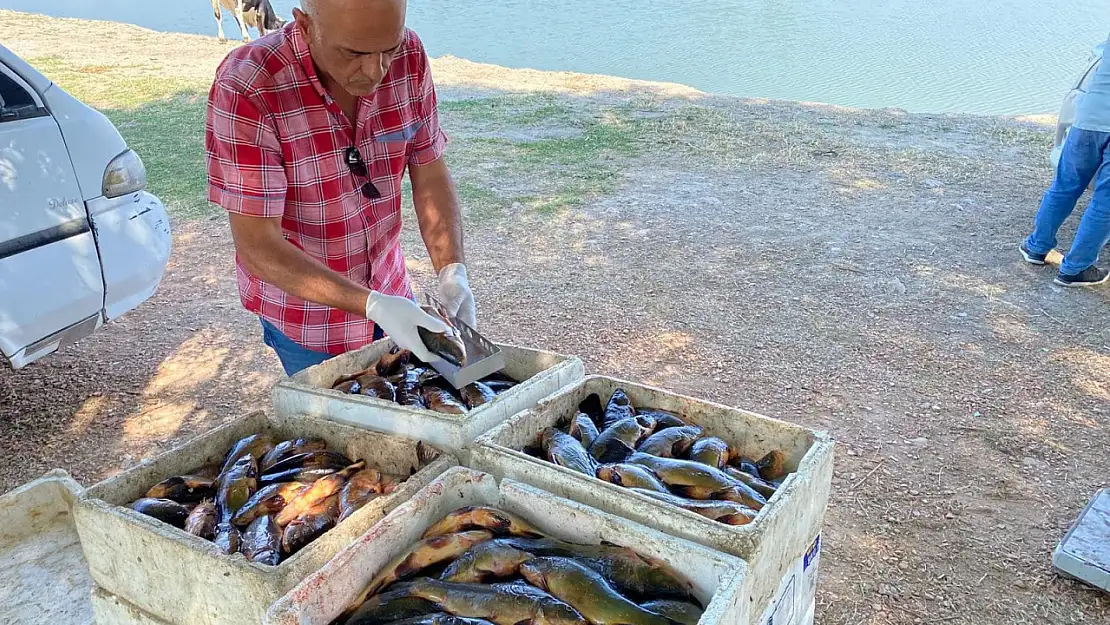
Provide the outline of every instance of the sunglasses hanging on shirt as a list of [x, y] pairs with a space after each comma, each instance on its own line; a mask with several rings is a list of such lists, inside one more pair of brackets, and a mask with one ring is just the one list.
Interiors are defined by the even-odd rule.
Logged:
[[362, 194], [369, 199], [379, 199], [382, 197], [380, 192], [369, 178], [368, 170], [357, 148], [352, 146], [347, 148], [345, 156], [347, 164], [352, 173], [357, 177], [365, 178], [368, 180], [361, 187]]

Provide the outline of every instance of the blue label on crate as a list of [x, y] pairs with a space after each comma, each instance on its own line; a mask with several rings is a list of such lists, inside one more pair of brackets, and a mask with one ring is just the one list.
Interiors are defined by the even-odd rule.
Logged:
[[803, 571], [808, 569], [816, 558], [819, 556], [820, 546], [820, 535], [818, 535], [803, 558]]

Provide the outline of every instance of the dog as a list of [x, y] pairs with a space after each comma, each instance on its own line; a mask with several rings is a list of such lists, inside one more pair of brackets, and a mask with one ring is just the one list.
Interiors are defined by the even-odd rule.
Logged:
[[273, 9], [269, 0], [211, 0], [214, 14], [218, 29], [218, 37], [220, 41], [227, 41], [222, 26], [222, 17], [221, 6], [232, 13], [241, 30], [243, 42], [251, 42], [248, 28], [253, 27], [257, 29], [260, 37], [280, 29], [285, 25], [286, 21], [277, 15]]

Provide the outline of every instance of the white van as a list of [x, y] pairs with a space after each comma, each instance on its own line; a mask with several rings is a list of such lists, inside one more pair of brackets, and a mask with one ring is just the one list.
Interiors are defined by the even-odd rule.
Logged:
[[118, 131], [105, 116], [72, 97], [0, 44], [0, 356], [17, 369], [87, 335], [150, 298], [161, 281], [170, 254], [171, 238], [169, 219], [162, 201], [145, 191], [146, 171], [138, 155], [129, 149]]

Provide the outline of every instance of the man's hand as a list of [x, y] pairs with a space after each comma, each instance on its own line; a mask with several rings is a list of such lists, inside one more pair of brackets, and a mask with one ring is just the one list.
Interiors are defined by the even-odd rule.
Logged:
[[420, 338], [417, 328], [421, 326], [435, 333], [443, 333], [449, 328], [444, 322], [426, 313], [413, 301], [404, 297], [392, 296], [372, 291], [366, 300], [365, 312], [366, 317], [381, 327], [384, 333], [400, 348], [409, 350], [420, 360], [427, 363], [442, 360], [439, 356], [432, 354], [426, 347]]
[[438, 299], [450, 316], [456, 317], [471, 328], [476, 328], [476, 309], [474, 297], [468, 284], [467, 271], [465, 265], [458, 263], [451, 263], [439, 271]]

